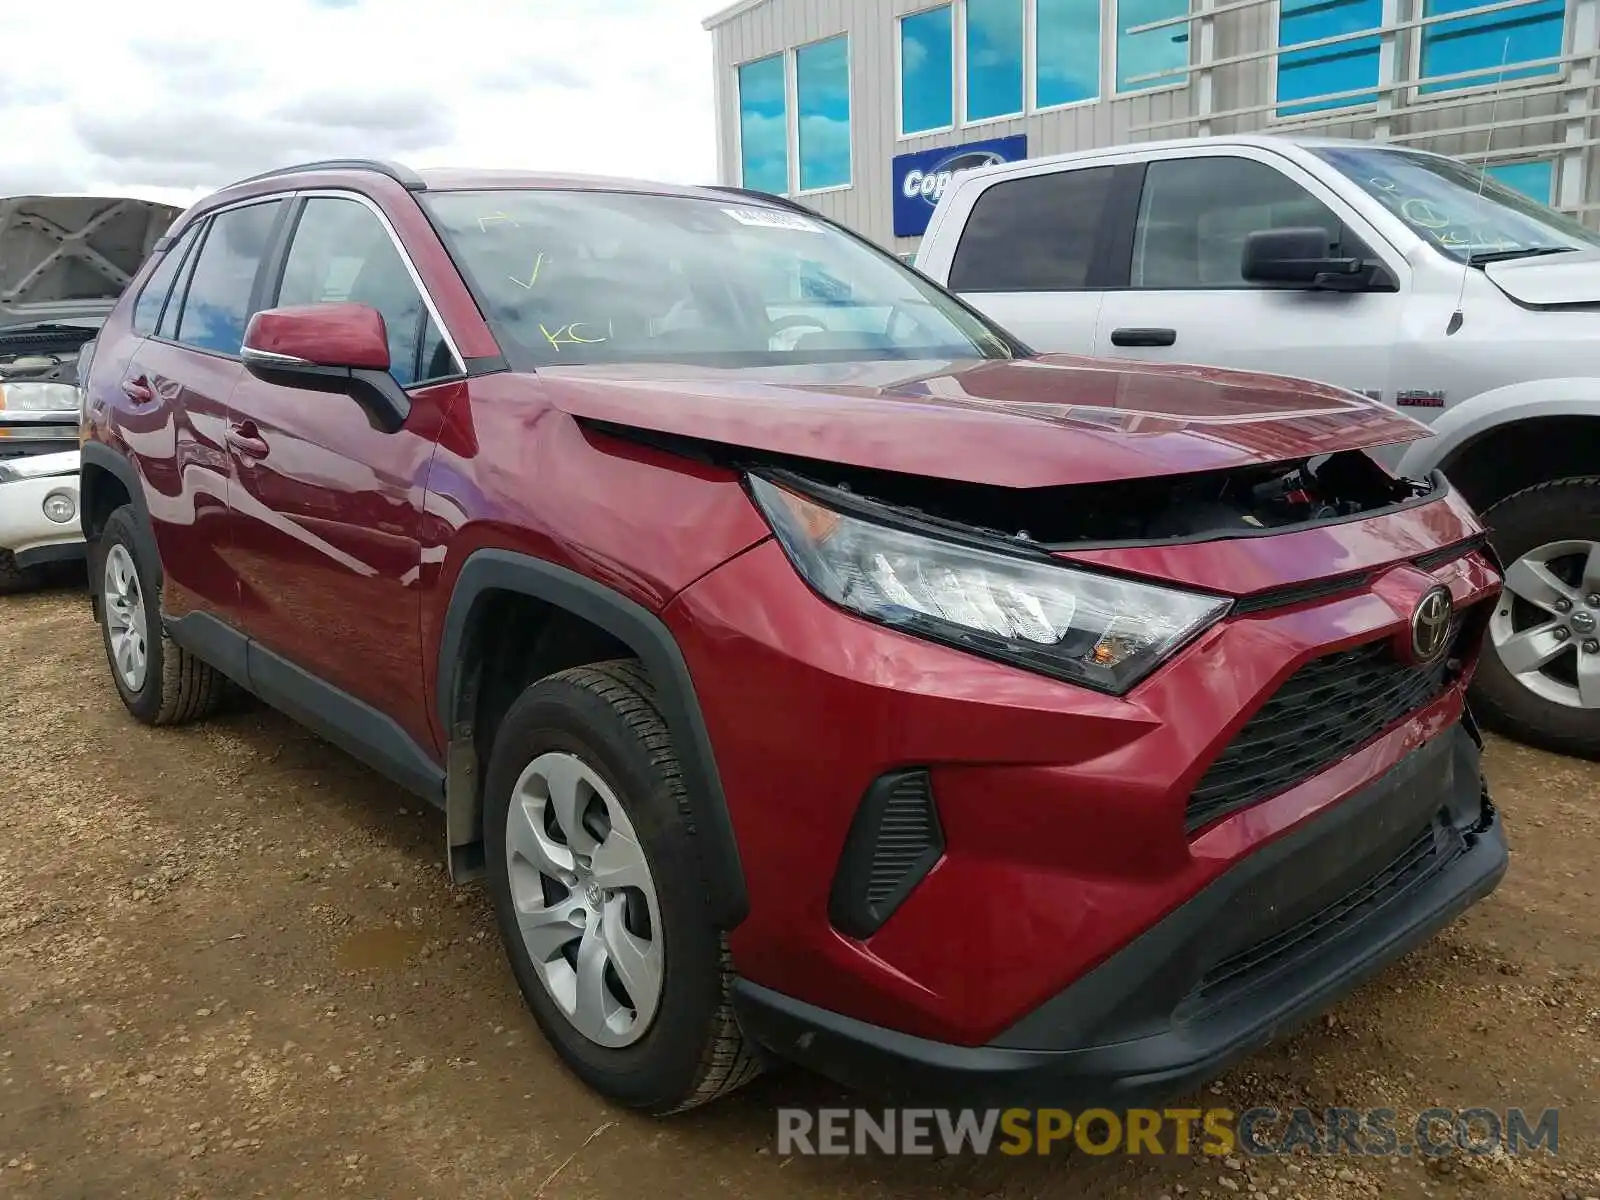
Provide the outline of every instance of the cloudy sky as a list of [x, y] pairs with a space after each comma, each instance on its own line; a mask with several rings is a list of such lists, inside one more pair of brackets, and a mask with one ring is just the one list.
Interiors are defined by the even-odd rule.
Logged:
[[339, 156], [393, 157], [415, 166], [521, 166], [690, 181], [711, 180], [715, 170], [710, 37], [699, 22], [727, 0], [275, 0], [270, 4], [209, 0], [78, 0], [58, 6], [37, 0], [0, 0], [0, 45], [7, 49], [0, 75], [0, 193], [115, 190], [183, 203], [235, 178], [296, 161]]

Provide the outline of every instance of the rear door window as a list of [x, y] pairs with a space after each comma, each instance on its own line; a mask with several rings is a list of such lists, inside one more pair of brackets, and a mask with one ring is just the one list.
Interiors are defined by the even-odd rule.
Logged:
[[198, 224], [187, 230], [177, 241], [167, 249], [149, 277], [136, 302], [133, 317], [133, 331], [141, 336], [149, 336], [156, 332], [164, 308], [167, 304], [182, 265], [197, 236]]
[[949, 288], [957, 292], [1081, 291], [1091, 286], [1090, 278], [1112, 189], [1114, 167], [1104, 166], [1041, 174], [995, 183], [978, 196], [961, 237], [950, 269]]
[[177, 341], [199, 349], [235, 356], [240, 353], [258, 272], [267, 253], [282, 200], [277, 200], [225, 211], [212, 217], [188, 286], [177, 328]]

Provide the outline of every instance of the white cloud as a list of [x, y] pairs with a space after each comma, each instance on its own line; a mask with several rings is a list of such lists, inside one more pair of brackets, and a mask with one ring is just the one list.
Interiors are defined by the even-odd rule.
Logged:
[[716, 172], [710, 35], [699, 26], [711, 0], [593, 0], [563, 5], [534, 0], [290, 0], [268, 9], [195, 0], [134, 4], [89, 0], [63, 25], [60, 13], [40, 4], [0, 4], [0, 44], [11, 48], [0, 81], [0, 195], [29, 191], [126, 191], [182, 203], [244, 175], [306, 159], [341, 156], [392, 157], [414, 166], [517, 167], [709, 182]]

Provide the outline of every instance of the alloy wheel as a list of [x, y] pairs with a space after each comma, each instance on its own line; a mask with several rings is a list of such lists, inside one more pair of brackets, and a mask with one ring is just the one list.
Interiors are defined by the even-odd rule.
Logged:
[[103, 609], [106, 632], [111, 651], [114, 668], [125, 687], [131, 692], [138, 692], [144, 684], [148, 663], [148, 633], [144, 598], [136, 567], [126, 547], [119, 542], [111, 546], [104, 565], [103, 590]]
[[664, 941], [655, 884], [634, 827], [612, 788], [579, 757], [563, 751], [541, 754], [524, 769], [514, 788], [506, 819], [506, 853], [511, 896], [522, 939], [540, 981], [576, 1031], [600, 1046], [620, 1049], [645, 1035], [660, 1003], [664, 975]]
[[1490, 621], [1490, 641], [1507, 671], [1523, 686], [1546, 701], [1573, 708], [1600, 709], [1600, 542], [1578, 539], [1546, 543], [1513, 562], [1506, 571], [1504, 593]]

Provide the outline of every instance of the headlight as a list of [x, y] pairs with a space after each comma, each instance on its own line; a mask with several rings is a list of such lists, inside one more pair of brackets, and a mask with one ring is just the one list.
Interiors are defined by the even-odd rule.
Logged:
[[80, 408], [80, 394], [76, 385], [53, 382], [12, 382], [0, 385], [0, 410], [14, 412], [47, 412], [76, 413]]
[[965, 546], [892, 528], [842, 513], [753, 475], [749, 482], [754, 497], [800, 575], [825, 598], [842, 607], [893, 627], [1113, 694], [1125, 693], [1169, 656], [1224, 615], [1231, 601]]

